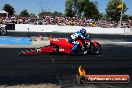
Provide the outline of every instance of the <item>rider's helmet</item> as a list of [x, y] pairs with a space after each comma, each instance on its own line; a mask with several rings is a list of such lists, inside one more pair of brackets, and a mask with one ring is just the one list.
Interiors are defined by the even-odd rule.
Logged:
[[84, 35], [86, 34], [86, 31], [83, 27], [80, 31], [81, 34]]

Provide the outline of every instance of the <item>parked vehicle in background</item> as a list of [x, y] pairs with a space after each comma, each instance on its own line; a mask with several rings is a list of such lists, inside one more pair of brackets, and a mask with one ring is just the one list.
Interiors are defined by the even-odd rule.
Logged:
[[0, 25], [0, 35], [6, 35], [7, 34], [6, 25]]

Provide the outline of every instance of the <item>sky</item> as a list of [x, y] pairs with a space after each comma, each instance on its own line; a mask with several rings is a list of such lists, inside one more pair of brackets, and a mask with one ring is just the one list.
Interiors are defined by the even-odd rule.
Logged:
[[[44, 11], [51, 11], [49, 12], [58, 11], [64, 13], [65, 7], [65, 1], [67, 0], [0, 0], [0, 10], [2, 10], [2, 9], [5, 4], [9, 4], [14, 7], [15, 10], [18, 15], [22, 10], [23, 10], [27, 9], [29, 13], [33, 13], [37, 15], [38, 13], [42, 12], [42, 7]], [[93, 1], [97, 1], [98, 3], [98, 8], [101, 13], [105, 13], [106, 6], [109, 0], [90, 0]], [[132, 15], [132, 0], [124, 0], [124, 1], [129, 9], [127, 10], [126, 14], [131, 15]]]

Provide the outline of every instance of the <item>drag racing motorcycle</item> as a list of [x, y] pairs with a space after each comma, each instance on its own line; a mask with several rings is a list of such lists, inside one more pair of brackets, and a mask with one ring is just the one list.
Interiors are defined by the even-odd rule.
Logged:
[[64, 38], [54, 38], [50, 37], [49, 39], [50, 43], [50, 45], [38, 48], [28, 50], [24, 51], [20, 51], [19, 54], [20, 55], [32, 55], [43, 54], [48, 53], [55, 54], [59, 54], [63, 53], [64, 54], [83, 54], [85, 55], [90, 53], [91, 54], [97, 55], [98, 54], [101, 52], [101, 45], [96, 41], [89, 37], [89, 39], [81, 40], [76, 40], [79, 42], [79, 46], [76, 53], [71, 53], [72, 47], [75, 45], [69, 42]]

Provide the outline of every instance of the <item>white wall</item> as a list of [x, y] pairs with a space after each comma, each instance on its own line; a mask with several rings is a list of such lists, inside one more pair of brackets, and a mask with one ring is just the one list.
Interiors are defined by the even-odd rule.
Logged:
[[81, 29], [81, 28], [85, 28], [87, 31], [87, 33], [104, 34], [119, 34], [128, 33], [132, 33], [132, 29], [130, 28], [125, 28], [127, 29], [121, 28], [107, 28], [93, 27], [89, 27], [75, 26], [65, 26], [51, 25], [39, 25], [25, 24], [16, 24], [15, 27], [15, 31], [22, 32], [27, 32], [29, 28], [29, 32], [59, 32], [68, 33], [72, 33], [77, 31]]

